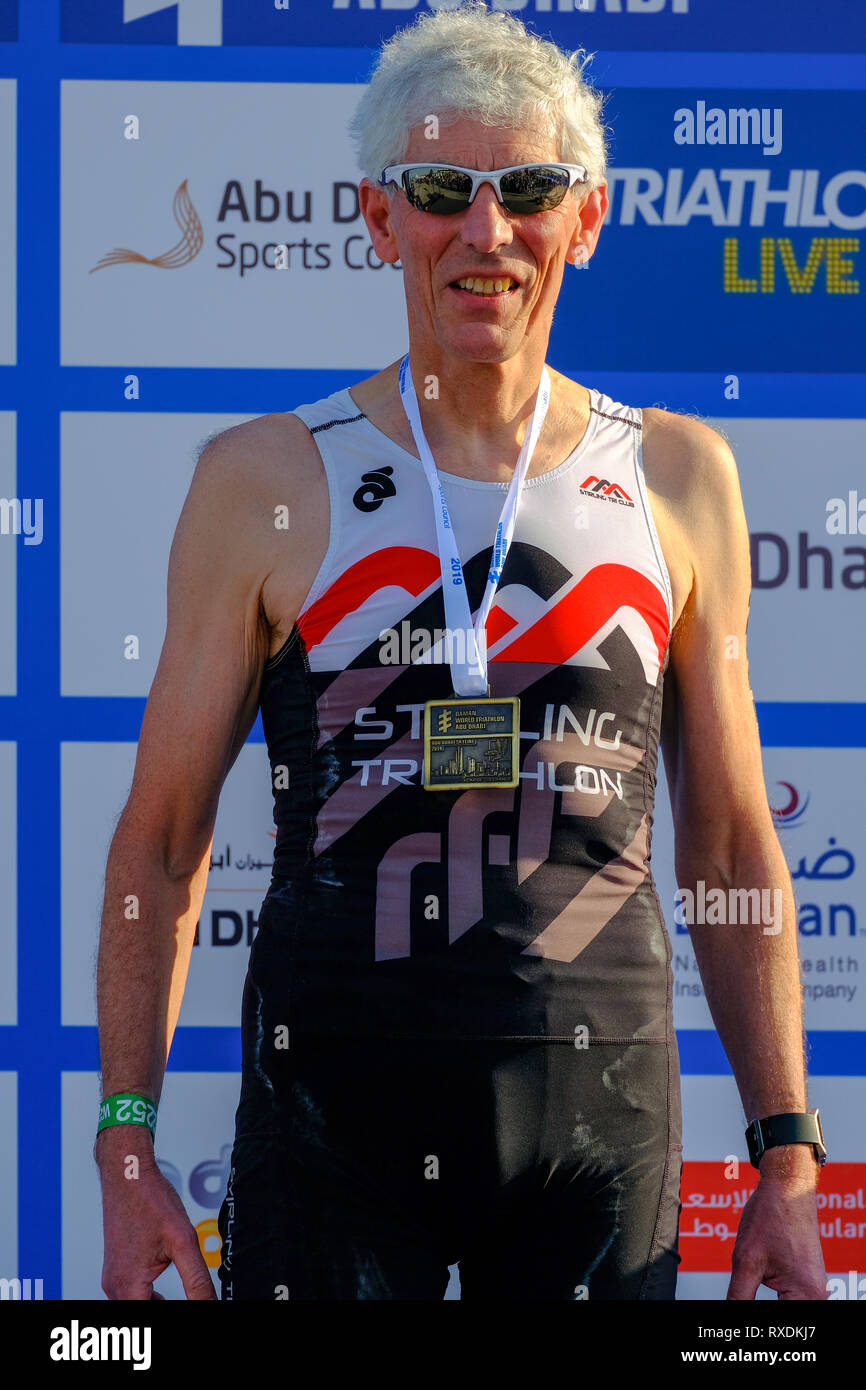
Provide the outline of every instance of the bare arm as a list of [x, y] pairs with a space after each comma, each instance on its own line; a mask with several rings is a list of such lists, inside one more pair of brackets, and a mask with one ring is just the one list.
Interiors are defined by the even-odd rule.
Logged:
[[[214, 825], [221, 788], [255, 718], [261, 676], [271, 633], [263, 605], [263, 590], [276, 544], [267, 467], [250, 467], [278, 443], [264, 421], [253, 421], [221, 434], [203, 450], [176, 530], [169, 563], [166, 637], [144, 715], [130, 796], [117, 827], [109, 852], [97, 971], [97, 995], [103, 1095], [131, 1090], [159, 1100], [167, 1057], [181, 1004], [194, 934], [205, 892]], [[168, 1214], [168, 1229], [144, 1258], [128, 1234], [140, 1217], [146, 1245], [151, 1231], [139, 1205], [146, 1187], [157, 1204], [177, 1196], [156, 1170], [149, 1131], [124, 1124], [101, 1132], [94, 1149], [102, 1178], [106, 1229], [106, 1265], [102, 1283], [111, 1297], [149, 1297], [153, 1278], [175, 1259], [190, 1297], [213, 1297], [212, 1285], [191, 1226], [178, 1199], [175, 1222]], [[130, 1183], [125, 1158], [135, 1154], [147, 1185]]]
[[749, 888], [781, 890], [782, 922], [690, 923], [690, 933], [713, 1017], [735, 1074], [747, 1118], [804, 1108], [805, 1092], [795, 911], [790, 877], [769, 811], [762, 767], [759, 733], [748, 673], [746, 639], [750, 586], [748, 537], [734, 462], [727, 445], [713, 432], [696, 425], [708, 438], [694, 444], [702, 453], [690, 463], [695, 472], [692, 509], [688, 521], [695, 583], [673, 636], [665, 688], [663, 746], [675, 826], [677, 883], [696, 894], [699, 879], [709, 889]]
[[[768, 805], [761, 759], [759, 732], [748, 674], [746, 640], [750, 587], [748, 534], [733, 455], [722, 439], [707, 427], [682, 419], [674, 428], [691, 480], [683, 523], [691, 554], [694, 584], [672, 639], [664, 702], [663, 743], [675, 827], [677, 883], [700, 900], [700, 879], [705, 896], [722, 889], [725, 912], [719, 921], [691, 921], [689, 929], [708, 1003], [735, 1077], [747, 1119], [807, 1108], [795, 905], [790, 877]], [[825, 1297], [814, 1216], [814, 1190], [818, 1170], [810, 1148], [799, 1144], [769, 1150], [761, 1163], [761, 1177], [778, 1181], [792, 1198], [806, 1194], [809, 1260], [803, 1272], [805, 1292], [794, 1297]], [[734, 896], [733, 890], [753, 890], [751, 898]], [[769, 1265], [763, 1283], [776, 1276]]]
[[110, 847], [98, 961], [97, 992], [103, 1082], [107, 1093], [128, 1089], [159, 1098], [165, 1063], [184, 988], [194, 931], [203, 900], [218, 799], [225, 777], [252, 725], [266, 646], [255, 575], [238, 573], [244, 564], [232, 547], [219, 544], [221, 515], [231, 502], [226, 443], [212, 442], [202, 455], [174, 537], [169, 564], [166, 638], [143, 718], [131, 791]]

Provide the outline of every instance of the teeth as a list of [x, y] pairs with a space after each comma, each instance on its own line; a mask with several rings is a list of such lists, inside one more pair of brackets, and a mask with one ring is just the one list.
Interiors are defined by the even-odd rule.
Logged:
[[464, 277], [457, 282], [460, 287], [474, 293], [487, 295], [501, 292], [518, 284], [511, 276], [500, 279], [483, 279], [476, 277]]

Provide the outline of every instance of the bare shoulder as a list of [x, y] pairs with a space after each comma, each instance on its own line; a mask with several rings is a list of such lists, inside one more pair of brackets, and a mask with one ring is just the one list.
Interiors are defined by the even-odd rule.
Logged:
[[720, 433], [696, 418], [661, 409], [643, 409], [642, 453], [645, 476], [673, 590], [674, 626], [683, 614], [701, 575], [722, 565], [722, 552], [729, 550], [735, 533], [739, 533], [739, 549], [742, 553], [745, 526], [734, 451]]
[[744, 530], [743, 508], [736, 461], [731, 446], [719, 432], [695, 418], [656, 408], [643, 410], [642, 453], [647, 484], [656, 507], [661, 510], [693, 558], [697, 549], [718, 537], [730, 539], [732, 528]]
[[[241, 524], [249, 521], [255, 532], [266, 517], [270, 530], [293, 530], [296, 542], [303, 536], [301, 523], [312, 522], [327, 491], [321, 458], [309, 429], [298, 416], [288, 413], [263, 415], [224, 429], [209, 438], [200, 451], [190, 492], [206, 493], [213, 505], [214, 515], [222, 520], [231, 514], [235, 536], [240, 538]], [[276, 508], [286, 509], [277, 516]]]
[[290, 413], [273, 413], [256, 417], [225, 429], [209, 437], [200, 451], [196, 469], [214, 490], [238, 491], [252, 499], [259, 489], [269, 490], [273, 485], [303, 489], [321, 470], [321, 461], [311, 432], [298, 416]]
[[642, 411], [644, 466], [648, 484], [654, 492], [667, 501], [685, 507], [704, 506], [709, 498], [738, 487], [737, 465], [731, 446], [719, 432], [696, 418], [658, 408], [647, 408]]
[[198, 519], [199, 537], [208, 539], [237, 576], [259, 593], [262, 613], [270, 632], [269, 654], [273, 654], [287, 637], [328, 546], [329, 510], [327, 482], [316, 442], [302, 419], [292, 413], [274, 413], [253, 418], [221, 431], [207, 440], [199, 455], [185, 509]]

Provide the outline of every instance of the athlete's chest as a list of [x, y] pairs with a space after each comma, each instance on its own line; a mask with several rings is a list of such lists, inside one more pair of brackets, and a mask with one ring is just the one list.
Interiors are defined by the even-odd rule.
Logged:
[[[640, 423], [612, 420], [603, 409], [595, 411], [581, 445], [565, 463], [525, 481], [512, 537], [484, 634], [492, 659], [565, 661], [617, 612], [637, 614], [661, 648], [687, 597], [691, 571], [674, 515], [653, 490], [651, 469], [641, 464]], [[321, 496], [310, 498], [304, 526], [305, 573], [299, 583], [297, 556], [289, 556], [268, 575], [266, 601], [273, 632], [270, 657], [277, 652], [298, 618], [314, 667], [333, 670], [375, 661], [375, 639], [391, 644], [398, 631], [402, 653], [432, 648], [446, 620], [443, 601], [441, 534], [437, 536], [436, 502], [419, 461], [367, 424], [367, 430], [356, 430], [352, 449], [339, 451], [339, 430], [327, 436]], [[472, 613], [481, 605], [507, 491], [505, 485], [442, 473], [443, 488]]]
[[[433, 498], [422, 473], [397, 461], [383, 469], [366, 469], [357, 480], [342, 472], [334, 510], [339, 517], [328, 554], [297, 622], [311, 670], [327, 672], [449, 662], [449, 653], [466, 647], [467, 626], [490, 594], [491, 563], [507, 490], [456, 478], [446, 479], [443, 488], [458, 560], [449, 557], [436, 521]], [[580, 458], [526, 486], [480, 639], [490, 664], [605, 666], [602, 645], [614, 629], [622, 629], [642, 663], [647, 684], [655, 683], [671, 625], [665, 567], [638, 474], [628, 471], [628, 457], [617, 467], [604, 467], [601, 475]]]

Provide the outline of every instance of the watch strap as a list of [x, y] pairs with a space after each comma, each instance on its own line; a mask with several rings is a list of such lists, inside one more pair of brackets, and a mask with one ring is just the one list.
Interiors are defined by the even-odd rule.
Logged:
[[750, 1162], [758, 1168], [764, 1152], [769, 1148], [796, 1143], [807, 1143], [813, 1146], [816, 1159], [822, 1167], [826, 1159], [826, 1149], [820, 1124], [819, 1112], [815, 1111], [803, 1113], [782, 1113], [752, 1121], [746, 1131]]

